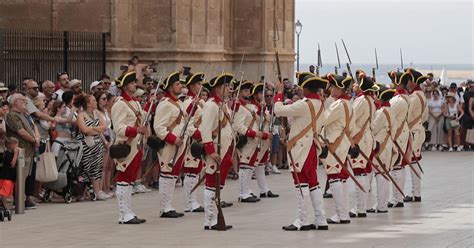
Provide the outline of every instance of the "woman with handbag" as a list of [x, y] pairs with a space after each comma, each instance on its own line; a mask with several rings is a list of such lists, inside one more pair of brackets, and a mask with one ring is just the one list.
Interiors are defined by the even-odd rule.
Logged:
[[77, 137], [82, 143], [83, 149], [83, 155], [80, 163], [82, 171], [82, 176], [92, 181], [94, 192], [98, 200], [106, 200], [109, 196], [101, 190], [102, 171], [104, 146], [101, 140], [100, 135], [106, 131], [106, 123], [103, 117], [97, 111], [97, 102], [93, 95], [78, 95], [74, 103], [77, 108], [82, 109], [77, 118], [77, 123], [79, 130]]
[[443, 130], [444, 120], [442, 107], [443, 105], [442, 99], [440, 97], [440, 93], [436, 88], [432, 92], [432, 98], [428, 100], [429, 115], [428, 122], [428, 129], [431, 133], [431, 138], [429, 142], [432, 151], [442, 150], [442, 146], [444, 133]]
[[460, 124], [459, 120], [461, 119], [464, 114], [463, 110], [458, 102], [455, 97], [455, 93], [449, 91], [446, 97], [446, 101], [443, 112], [444, 113], [446, 129], [448, 130], [447, 136], [449, 148], [449, 152], [454, 151], [453, 142], [453, 135], [454, 137], [454, 146], [457, 146], [457, 151], [462, 151], [464, 146], [460, 145]]

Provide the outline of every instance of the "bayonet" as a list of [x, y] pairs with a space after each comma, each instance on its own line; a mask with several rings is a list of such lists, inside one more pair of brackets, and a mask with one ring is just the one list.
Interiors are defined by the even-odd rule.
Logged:
[[341, 68], [340, 59], [338, 51], [337, 43], [335, 41], [335, 46], [337, 58], [338, 66], [335, 66], [335, 74], [338, 75], [338, 69], [340, 69]]

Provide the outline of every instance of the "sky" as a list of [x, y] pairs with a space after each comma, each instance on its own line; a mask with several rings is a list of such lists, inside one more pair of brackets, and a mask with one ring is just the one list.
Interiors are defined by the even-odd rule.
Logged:
[[352, 62], [362, 64], [375, 63], [374, 48], [377, 48], [378, 60], [380, 64], [400, 64], [399, 52], [402, 48], [404, 63], [427, 64], [474, 64], [473, 44], [474, 24], [474, 0], [434, 0], [430, 1], [422, 0], [400, 0], [396, 1], [390, 0], [369, 1], [359, 0], [346, 1], [336, 0], [295, 0], [296, 5], [295, 20], [300, 20], [303, 26], [300, 38], [300, 64], [307, 64], [316, 63], [317, 51], [317, 44], [320, 43], [323, 63], [338, 63], [334, 43], [337, 42], [341, 63], [346, 63], [347, 59], [341, 40], [343, 38], [349, 51]]

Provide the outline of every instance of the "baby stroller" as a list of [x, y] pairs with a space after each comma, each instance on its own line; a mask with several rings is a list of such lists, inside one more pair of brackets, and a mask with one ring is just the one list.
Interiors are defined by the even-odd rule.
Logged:
[[[66, 141], [62, 142], [56, 141], [55, 142], [59, 143], [61, 147], [59, 151], [57, 159], [58, 175], [58, 180], [42, 184], [45, 190], [43, 197], [43, 201], [48, 202], [51, 200], [52, 192], [62, 196], [67, 203], [71, 203], [73, 199], [80, 197], [86, 188], [91, 189], [89, 184], [90, 180], [81, 176], [81, 169], [80, 164], [83, 153], [82, 142], [73, 140], [74, 141]], [[90, 192], [92, 200], [96, 200], [96, 196], [93, 192]]]

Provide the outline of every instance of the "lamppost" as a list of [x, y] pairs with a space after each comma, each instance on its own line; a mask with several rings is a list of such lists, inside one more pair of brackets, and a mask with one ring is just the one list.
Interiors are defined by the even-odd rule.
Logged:
[[302, 26], [303, 26], [299, 19], [296, 23], [295, 26], [295, 30], [297, 37], [297, 71], [299, 71], [300, 58], [299, 49], [299, 38], [302, 30]]

